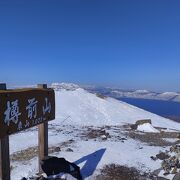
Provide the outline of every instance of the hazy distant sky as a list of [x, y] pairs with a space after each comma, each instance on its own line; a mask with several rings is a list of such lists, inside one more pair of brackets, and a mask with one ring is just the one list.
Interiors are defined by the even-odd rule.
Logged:
[[0, 80], [9, 84], [29, 84], [59, 82], [71, 82], [83, 84], [114, 85], [123, 88], [129, 88], [172, 91], [180, 91], [180, 0], [75, 0], [11, 0], [0, 0]]

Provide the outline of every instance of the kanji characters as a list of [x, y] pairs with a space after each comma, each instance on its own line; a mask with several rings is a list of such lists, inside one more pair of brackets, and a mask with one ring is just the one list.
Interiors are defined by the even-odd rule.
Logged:
[[26, 108], [27, 111], [28, 109], [28, 117], [29, 119], [36, 118], [37, 114], [37, 102], [39, 101], [35, 101], [35, 98], [31, 98], [33, 99], [29, 99], [28, 102], [29, 104]]
[[51, 104], [52, 103], [48, 102], [48, 98], [45, 98], [45, 106], [43, 106], [43, 114], [44, 116], [47, 112], [50, 113], [51, 111]]
[[7, 101], [7, 108], [5, 112], [4, 113], [5, 117], [4, 121], [9, 127], [9, 125], [11, 121], [16, 124], [17, 124], [19, 119], [18, 119], [21, 114], [19, 111], [18, 100], [17, 100], [10, 102], [11, 101]]

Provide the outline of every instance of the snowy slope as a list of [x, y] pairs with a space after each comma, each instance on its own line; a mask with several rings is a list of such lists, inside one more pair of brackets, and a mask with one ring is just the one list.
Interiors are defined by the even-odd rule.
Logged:
[[92, 94], [80, 88], [73, 91], [68, 91], [64, 90], [56, 91], [56, 119], [66, 119], [65, 122], [66, 123], [84, 125], [120, 125], [128, 123], [134, 123], [138, 120], [145, 119], [151, 119], [153, 126], [157, 126], [167, 128], [180, 130], [180, 124], [146, 111], [121, 101], [116, 100], [111, 98], [107, 98], [103, 99], [98, 97], [94, 94]]
[[[149, 156], [154, 156], [158, 153], [167, 149], [159, 146], [150, 146], [140, 141], [129, 138], [124, 142], [118, 141], [119, 136], [124, 137], [124, 135], [119, 128], [114, 125], [122, 125], [130, 123], [134, 123], [138, 120], [143, 119], [152, 119], [152, 125], [172, 129], [180, 130], [180, 124], [143, 110], [123, 102], [110, 98], [102, 99], [73, 84], [69, 85], [63, 84], [63, 87], [57, 88], [55, 92], [56, 100], [56, 120], [49, 122], [49, 147], [61, 147], [61, 151], [50, 155], [53, 155], [63, 157], [70, 161], [75, 162], [81, 167], [81, 172], [84, 178], [89, 180], [94, 179], [94, 177], [105, 164], [115, 163], [136, 168], [143, 171], [154, 171], [160, 167], [160, 161], [152, 161]], [[33, 148], [37, 146], [37, 128], [33, 128], [26, 131], [10, 136], [10, 151], [11, 155], [31, 147]], [[28, 177], [35, 174], [38, 170], [38, 161], [36, 156], [27, 161], [13, 161], [12, 164], [13, 169], [11, 175], [13, 180], [18, 180], [23, 176]], [[106, 126], [104, 125], [112, 125], [112, 129], [108, 131], [112, 138], [106, 141], [90, 139], [83, 139], [82, 134], [86, 133], [91, 125], [93, 130]], [[65, 143], [73, 139], [72, 144], [68, 144], [64, 147], [60, 145]], [[146, 130], [155, 132], [154, 131], [153, 127], [146, 126]], [[67, 147], [73, 148], [73, 152], [66, 152]], [[94, 157], [99, 157], [99, 160]]]

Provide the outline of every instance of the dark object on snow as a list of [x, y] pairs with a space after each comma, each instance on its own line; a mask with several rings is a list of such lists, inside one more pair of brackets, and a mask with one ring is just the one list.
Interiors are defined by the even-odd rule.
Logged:
[[158, 154], [157, 153], [156, 157], [161, 160], [164, 160], [169, 158], [170, 156], [167, 154], [162, 152]]
[[46, 180], [48, 179], [42, 176], [38, 176], [40, 177], [31, 177], [27, 179], [27, 178], [24, 177], [20, 180]]
[[47, 157], [41, 161], [41, 166], [42, 170], [48, 175], [46, 176], [55, 175], [56, 175], [60, 173], [66, 173], [70, 174], [74, 177], [79, 180], [82, 180], [82, 177], [80, 172], [80, 168], [75, 164], [67, 161], [63, 158], [53, 157], [49, 157], [49, 156]]
[[151, 119], [145, 119], [141, 120], [136, 121], [135, 125], [136, 123], [137, 127], [139, 125], [146, 124], [147, 123], [152, 124]]
[[159, 158], [152, 156], [150, 158], [155, 161]]

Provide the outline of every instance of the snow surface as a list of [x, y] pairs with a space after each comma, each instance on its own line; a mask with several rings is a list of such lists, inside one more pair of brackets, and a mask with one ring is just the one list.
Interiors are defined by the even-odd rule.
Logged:
[[159, 132], [160, 131], [155, 128], [149, 123], [145, 123], [145, 124], [138, 125], [137, 130], [139, 131], [146, 132], [159, 133]]
[[[135, 167], [140, 170], [147, 171], [152, 171], [158, 169], [160, 166], [160, 162], [151, 160], [149, 156], [154, 156], [160, 152], [158, 151], [163, 151], [167, 148], [160, 147], [148, 146], [148, 145], [129, 138], [124, 142], [111, 140], [103, 141], [95, 141], [90, 139], [86, 141], [82, 139], [78, 136], [85, 126], [101, 127], [107, 125], [122, 125], [130, 123], [134, 123], [138, 120], [145, 119], [152, 119], [152, 126], [157, 126], [167, 128], [171, 131], [173, 129], [180, 130], [180, 124], [143, 110], [123, 102], [110, 98], [103, 99], [80, 88], [71, 90], [66, 90], [62, 89], [55, 92], [56, 100], [56, 120], [49, 122], [49, 146], [59, 146], [59, 144], [67, 141], [73, 139], [74, 143], [70, 146], [74, 152], [66, 152], [64, 148], [58, 153], [50, 154], [63, 157], [70, 161], [74, 162], [80, 166], [82, 174], [85, 179], [92, 179], [98, 172], [98, 170], [107, 164], [114, 163], [131, 167]], [[10, 153], [13, 154], [29, 147], [37, 147], [37, 128], [32, 128], [32, 129], [10, 136]], [[20, 162], [16, 161], [12, 162], [13, 168], [11, 174], [13, 180], [19, 180], [23, 176], [27, 177], [35, 174], [38, 170], [38, 163], [37, 156], [29, 161]], [[109, 130], [110, 135], [116, 132]], [[122, 133], [118, 130], [118, 137]]]
[[162, 117], [126, 103], [112, 98], [107, 98], [103, 99], [98, 97], [94, 94], [88, 92], [80, 88], [74, 91], [65, 91], [67, 90], [56, 91], [56, 118], [62, 120], [68, 118], [64, 123], [83, 125], [93, 125], [97, 126], [104, 125], [122, 125], [128, 123], [134, 123], [138, 120], [147, 119], [151, 119], [153, 127], [157, 126], [165, 128], [172, 129], [180, 130], [180, 124], [178, 123]]

